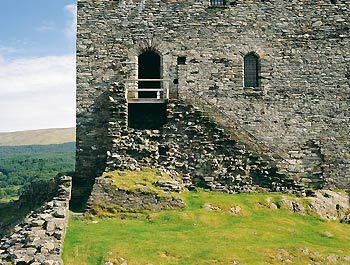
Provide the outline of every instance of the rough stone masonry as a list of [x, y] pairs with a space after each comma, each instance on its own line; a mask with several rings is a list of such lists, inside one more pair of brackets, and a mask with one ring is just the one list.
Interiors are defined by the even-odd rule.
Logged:
[[[77, 83], [77, 175], [75, 183], [91, 182], [106, 169], [107, 151], [113, 151], [113, 144], [109, 130], [113, 129], [113, 121], [120, 118], [120, 133], [130, 132], [132, 137], [138, 136], [128, 129], [128, 115], [123, 113], [128, 108], [124, 93], [119, 93], [114, 102], [121, 113], [111, 113], [110, 99], [112, 87], [128, 88], [130, 80], [138, 79], [139, 56], [146, 51], [155, 51], [161, 58], [160, 77], [166, 81], [170, 90], [170, 99], [175, 103], [182, 100], [213, 117], [222, 116], [226, 119], [216, 119], [217, 125], [235, 124], [236, 134], [248, 135], [246, 142], [242, 137], [239, 144], [245, 145], [253, 141], [268, 148], [266, 152], [287, 163], [283, 170], [294, 178], [302, 180], [306, 185], [347, 187], [350, 182], [350, 47], [349, 43], [350, 21], [350, 1], [310, 0], [277, 1], [229, 0], [220, 6], [213, 6], [209, 0], [78, 0]], [[252, 53], [258, 60], [258, 85], [251, 87], [245, 86], [245, 57]]]
[[63, 263], [61, 256], [63, 249], [63, 245], [68, 223], [69, 202], [71, 197], [71, 177], [63, 175], [59, 175], [55, 178], [45, 183], [41, 183], [41, 188], [38, 184], [30, 187], [33, 192], [28, 191], [20, 197], [20, 202], [22, 199], [24, 203], [31, 203], [37, 200], [36, 196], [40, 195], [41, 190], [47, 191], [47, 185], [52, 186], [52, 191], [54, 192], [54, 196], [48, 199], [39, 207], [30, 212], [20, 224], [16, 225], [6, 237], [1, 238], [0, 243], [0, 265], [11, 264], [54, 265], [62, 265]]

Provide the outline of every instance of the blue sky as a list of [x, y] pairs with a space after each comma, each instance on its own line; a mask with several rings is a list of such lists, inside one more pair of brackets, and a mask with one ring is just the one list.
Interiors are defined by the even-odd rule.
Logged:
[[0, 26], [0, 47], [2, 47], [0, 54], [4, 57], [9, 59], [21, 57], [41, 56], [52, 55], [61, 55], [70, 53], [74, 53], [74, 43], [71, 38], [67, 38], [68, 30], [71, 24], [72, 14], [68, 9], [70, 5], [76, 5], [75, 1], [69, 0], [0, 0]]
[[0, 132], [59, 127], [69, 127], [74, 126], [75, 114], [75, 47], [76, 15], [76, 0], [0, 0], [0, 49]]

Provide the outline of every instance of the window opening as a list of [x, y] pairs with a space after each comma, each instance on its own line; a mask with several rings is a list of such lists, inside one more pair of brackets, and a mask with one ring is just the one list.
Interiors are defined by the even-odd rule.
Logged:
[[258, 56], [253, 53], [248, 53], [244, 58], [244, 86], [247, 87], [258, 87], [259, 85], [259, 80], [258, 76], [259, 72], [259, 60]]
[[186, 63], [186, 57], [178, 57], [177, 60], [177, 64], [180, 65], [185, 65]]
[[226, 5], [226, 1], [224, 0], [210, 0], [211, 7], [212, 6], [224, 6]]

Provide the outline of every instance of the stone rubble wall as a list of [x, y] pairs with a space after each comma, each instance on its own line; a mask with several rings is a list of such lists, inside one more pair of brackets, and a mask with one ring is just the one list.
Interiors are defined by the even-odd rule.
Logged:
[[20, 196], [18, 200], [9, 203], [7, 208], [14, 209], [19, 213], [17, 217], [13, 219], [12, 224], [5, 225], [0, 222], [0, 237], [7, 234], [11, 229], [16, 224], [21, 221], [20, 219], [25, 217], [30, 211], [39, 207], [45, 202], [51, 200], [57, 193], [57, 187], [60, 180], [59, 175], [54, 178], [49, 180], [41, 180], [32, 182], [29, 186], [27, 186]]
[[[333, 5], [330, 0], [262, 1], [243, 0], [229, 1], [226, 8], [211, 8], [207, 0], [183, 0], [173, 1], [151, 0], [120, 1], [110, 0], [78, 0], [77, 84], [77, 179], [93, 179], [105, 169], [108, 146], [108, 91], [114, 83], [124, 86], [131, 85], [125, 80], [137, 78], [137, 56], [146, 49], [153, 49], [162, 56], [163, 78], [169, 80], [171, 99], [182, 98], [185, 92], [192, 93], [192, 97], [201, 97], [229, 115], [243, 129], [290, 162], [290, 170], [311, 183], [328, 182], [330, 186], [347, 187], [350, 182], [349, 102], [350, 80], [349, 1], [339, 0]], [[260, 88], [245, 88], [243, 80], [243, 57], [250, 52], [255, 52], [260, 58]], [[177, 65], [178, 56], [186, 57], [186, 65]]]
[[[71, 190], [72, 180], [70, 176], [59, 175], [51, 184], [55, 185], [56, 194], [53, 198], [46, 202], [39, 208], [33, 211], [19, 224], [12, 229], [12, 233], [0, 240], [0, 264], [25, 264], [38, 265], [42, 264], [49, 265], [63, 265], [61, 254], [63, 248], [63, 244], [68, 222], [69, 210], [69, 203], [71, 195]], [[41, 186], [43, 191], [47, 190], [45, 186]], [[32, 194], [35, 198], [35, 193]]]
[[202, 112], [190, 105], [180, 100], [170, 101], [167, 105], [167, 122], [158, 130], [140, 130], [127, 127], [126, 123], [128, 115], [125, 100], [120, 99], [120, 93], [124, 90], [118, 86], [111, 90], [110, 103], [109, 139], [112, 144], [108, 153], [107, 166], [106, 171], [117, 170], [140, 170], [146, 167], [157, 168], [175, 175], [183, 175], [183, 181], [192, 183], [196, 186], [208, 188], [215, 191], [234, 192], [247, 192], [259, 190], [294, 192], [300, 194], [304, 194], [304, 186], [287, 175], [279, 172], [277, 167], [270, 158], [248, 149], [241, 143], [234, 140], [219, 126]]

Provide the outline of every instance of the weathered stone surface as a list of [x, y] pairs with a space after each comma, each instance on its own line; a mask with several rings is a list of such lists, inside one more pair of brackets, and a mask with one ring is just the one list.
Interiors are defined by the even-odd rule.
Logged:
[[54, 221], [52, 221], [54, 219], [52, 219], [49, 221], [47, 221], [46, 226], [46, 232], [51, 233], [53, 233], [55, 231], [56, 227], [56, 225]]
[[[146, 210], [156, 211], [175, 208], [181, 208], [185, 206], [184, 202], [182, 201], [180, 197], [173, 194], [167, 193], [170, 190], [165, 189], [165, 194], [160, 194], [147, 188], [143, 190], [141, 187], [132, 191], [114, 186], [112, 180], [107, 177], [101, 176], [96, 182], [88, 203], [89, 211], [93, 214], [97, 214], [96, 209], [100, 209], [101, 207], [106, 211], [108, 211], [112, 214], [118, 212], [135, 212]], [[176, 185], [177, 189], [180, 185]]]
[[242, 209], [239, 205], [235, 205], [237, 206], [232, 207], [229, 209], [229, 213], [232, 215], [237, 215], [241, 214], [242, 210]]
[[[129, 128], [120, 125], [119, 122], [127, 117], [121, 117], [115, 121], [108, 131], [108, 135], [112, 145], [109, 152], [106, 171], [113, 170], [139, 170], [146, 167], [158, 168], [173, 175], [188, 176], [185, 182], [189, 188], [192, 184], [213, 190], [232, 193], [239, 192], [255, 191], [261, 188], [272, 191], [289, 192], [304, 194], [303, 185], [286, 174], [279, 172], [271, 157], [250, 150], [243, 145], [234, 140], [214, 121], [205, 116], [205, 114], [194, 107], [182, 101], [169, 101], [167, 112], [167, 123], [158, 130], [145, 130]], [[123, 105], [110, 105], [110, 117], [114, 119], [119, 116], [119, 108]], [[175, 183], [165, 183], [159, 182], [158, 185], [174, 191], [180, 190]], [[115, 88], [110, 91], [117, 99], [120, 91]]]
[[[28, 215], [23, 222], [14, 227], [13, 233], [0, 240], [0, 262], [10, 262], [14, 264], [40, 264], [63, 265], [60, 255], [62, 250], [64, 237], [68, 221], [68, 211], [70, 196], [70, 192], [64, 193], [59, 192], [52, 200], [45, 203], [39, 208]], [[59, 176], [57, 179], [57, 185], [55, 190], [59, 191], [63, 188], [68, 191], [71, 189], [71, 178], [66, 176]]]
[[55, 249], [55, 245], [53, 243], [49, 242], [47, 243], [45, 243], [41, 248], [41, 252], [44, 253], [50, 253], [51, 251]]
[[324, 255], [318, 252], [304, 247], [305, 248], [298, 248], [294, 250], [293, 249], [293, 253], [289, 253], [287, 250], [283, 249], [279, 249], [277, 253], [274, 255], [273, 259], [283, 264], [294, 264], [297, 262], [295, 258], [298, 257], [299, 259], [302, 258], [306, 260], [311, 260], [310, 264], [347, 264], [348, 260], [346, 259], [349, 257], [342, 257], [336, 254]]
[[342, 220], [350, 212], [349, 197], [348, 195], [342, 194], [333, 191], [326, 190], [322, 191], [316, 191], [316, 197], [309, 198], [310, 203], [309, 208], [317, 214], [324, 220]]
[[35, 220], [30, 224], [34, 227], [42, 227], [45, 222], [44, 220], [40, 219], [39, 220]]
[[204, 208], [210, 211], [221, 211], [223, 210], [219, 207], [211, 204], [206, 203], [204, 206]]
[[283, 205], [289, 210], [292, 212], [298, 212], [305, 213], [305, 209], [303, 205], [302, 206], [302, 202], [298, 201], [292, 200], [289, 199], [284, 197], [285, 198], [282, 198]]
[[350, 212], [342, 218], [341, 222], [343, 223], [350, 224]]
[[[348, 28], [349, 6], [347, 1], [337, 1], [333, 5], [329, 0], [311, 1], [237, 1], [226, 8], [209, 8], [209, 1], [149, 1], [79, 0], [78, 4], [77, 87], [77, 167], [78, 179], [91, 179], [102, 174], [106, 166], [106, 153], [111, 150], [111, 139], [107, 138], [109, 128], [116, 126], [128, 126], [125, 117], [128, 112], [124, 97], [125, 87], [134, 85], [130, 80], [137, 78], [137, 55], [148, 49], [156, 50], [162, 57], [162, 77], [169, 81], [170, 99], [182, 99], [194, 106], [198, 107], [226, 128], [227, 133], [236, 134], [236, 139], [245, 144], [251, 144], [281, 160], [285, 170], [312, 187], [336, 186], [347, 187], [350, 181], [349, 111], [349, 35]], [[251, 51], [259, 56], [260, 63], [258, 88], [244, 87], [243, 57]], [[120, 94], [111, 94], [107, 91], [113, 86], [118, 87]], [[131, 158], [128, 164], [131, 169], [138, 170], [138, 166]], [[109, 101], [117, 108], [112, 117], [109, 111]], [[185, 64], [177, 64], [178, 57], [186, 57]], [[118, 135], [126, 136], [122, 131], [116, 131]], [[207, 145], [209, 154], [212, 146]], [[228, 189], [218, 185], [221, 190]]]
[[[313, 197], [292, 198], [284, 196], [282, 196], [281, 203], [282, 203], [279, 207], [283, 207], [287, 209], [292, 212], [303, 214], [313, 214], [318, 216], [322, 219], [328, 221], [333, 221], [337, 220], [343, 223], [349, 223], [350, 217], [350, 208], [349, 195], [343, 193], [327, 190], [319, 190], [314, 193]], [[270, 197], [267, 200], [267, 207], [273, 209], [279, 208], [272, 201]]]
[[60, 218], [64, 218], [65, 216], [65, 212], [66, 212], [64, 208], [61, 207], [57, 209], [53, 214], [54, 217]]

